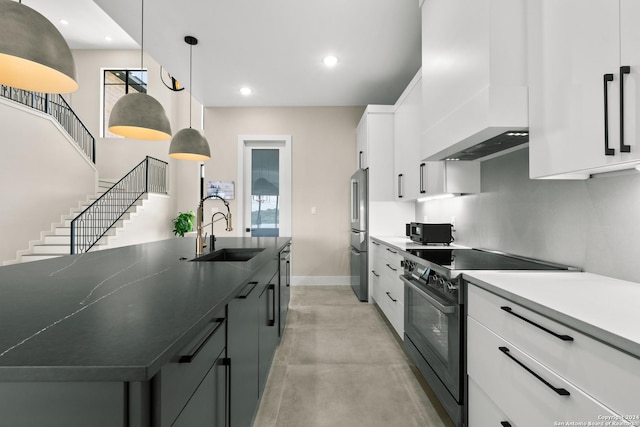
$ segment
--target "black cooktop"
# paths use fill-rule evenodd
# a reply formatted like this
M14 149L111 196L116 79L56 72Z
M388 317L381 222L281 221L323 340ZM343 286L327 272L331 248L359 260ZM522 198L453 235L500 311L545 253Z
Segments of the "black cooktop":
M530 260L498 253L477 249L449 249L445 248L439 249L408 249L407 252L413 255L429 262L440 266L449 270L567 270L569 267L534 260Z

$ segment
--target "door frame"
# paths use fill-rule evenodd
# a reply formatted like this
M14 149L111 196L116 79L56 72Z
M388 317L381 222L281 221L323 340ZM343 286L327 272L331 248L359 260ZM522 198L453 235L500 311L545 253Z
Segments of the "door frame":
M288 197L289 203L289 215L288 219L289 227L288 232L280 234L285 237L291 237L292 233L292 165L291 144L292 140L291 135L238 135L238 161L237 165L238 175L238 184L236 188L239 221L238 236L246 236L244 192L245 179L244 178L245 172L244 168L245 162L245 148L248 146L258 147L263 143L266 148L270 148L276 144L285 144L278 148L283 150L282 154L284 162L282 172L284 180L280 189L280 192Z

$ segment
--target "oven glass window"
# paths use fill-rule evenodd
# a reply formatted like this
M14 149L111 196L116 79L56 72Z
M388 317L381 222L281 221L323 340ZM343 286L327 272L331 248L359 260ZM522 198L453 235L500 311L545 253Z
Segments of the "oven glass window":
M412 293L408 310L408 320L411 324L413 329L419 332L428 345L440 356L445 363L448 361L449 353L449 321L447 315L443 313L415 292L411 291Z

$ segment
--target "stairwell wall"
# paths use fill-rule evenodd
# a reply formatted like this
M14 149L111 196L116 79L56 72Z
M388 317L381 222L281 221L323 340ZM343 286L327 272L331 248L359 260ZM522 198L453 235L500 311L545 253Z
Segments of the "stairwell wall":
M2 240L0 247L0 263L15 260L17 250L26 249L29 241L39 239L42 231L50 229L52 223L60 221L60 215L68 211L95 191L98 176L96 167L79 151L74 142L51 117L9 101L0 100L0 121L3 130L0 148L0 201L0 233Z

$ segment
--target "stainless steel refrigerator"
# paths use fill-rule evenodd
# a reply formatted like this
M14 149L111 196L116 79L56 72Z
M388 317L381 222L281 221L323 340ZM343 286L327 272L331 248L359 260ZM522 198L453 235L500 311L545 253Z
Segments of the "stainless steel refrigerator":
M353 290L360 301L368 301L368 194L368 169L359 169L351 178L350 184L351 188L350 192L351 196L351 229L350 268L351 272L350 283Z

